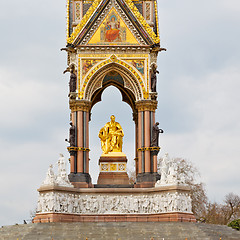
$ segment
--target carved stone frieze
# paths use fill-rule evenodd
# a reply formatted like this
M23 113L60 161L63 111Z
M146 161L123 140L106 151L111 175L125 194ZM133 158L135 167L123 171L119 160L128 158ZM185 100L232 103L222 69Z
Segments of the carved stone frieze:
M78 214L148 214L169 213L173 212L192 213L191 204L191 199L188 192L169 191L162 191L151 193L131 193L133 194L125 193L86 193L70 193L66 191L65 192L47 191L39 194L37 210L37 214L48 213L55 213Z

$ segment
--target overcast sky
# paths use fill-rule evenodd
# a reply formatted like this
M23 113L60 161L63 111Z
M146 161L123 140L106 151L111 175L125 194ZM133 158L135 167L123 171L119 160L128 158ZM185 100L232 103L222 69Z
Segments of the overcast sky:
M211 201L222 202L224 195L230 192L240 194L240 94L240 49L239 44L240 4L239 0L170 0L162 0L158 2L159 7L161 46L167 48L167 52L162 52L158 58L158 83L159 103L156 118L165 132L161 137L161 158L167 151L171 157L182 157L193 162L201 173L201 181L206 183L207 192ZM57 0L47 1L14 0L0 2L0 29L1 33L0 76L0 159L1 163L0 174L1 189L0 194L0 225L22 223L23 219L29 219L29 212L35 208L38 194L36 190L44 179L49 165L57 162L60 153L64 154L67 161L68 155L64 139L68 137L69 118L68 99L68 85L69 75L62 74L66 66L66 53L58 50L65 46L66 12L65 8L66 2ZM121 101L120 92L112 86L104 91L102 101L94 106L90 126L90 156L91 160L90 171L95 184L98 173L98 159L101 153L98 131L108 121L111 114L115 114L117 120L122 126L125 133L123 151L127 154L130 167L133 167L134 151L134 127L130 106Z

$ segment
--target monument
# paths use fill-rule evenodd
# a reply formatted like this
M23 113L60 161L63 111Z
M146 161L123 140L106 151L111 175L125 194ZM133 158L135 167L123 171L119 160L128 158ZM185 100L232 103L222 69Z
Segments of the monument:
M160 47L157 6L157 1L107 0L83 1L79 0L68 0L67 5L67 46L61 49L67 51L67 62L68 66L64 73L70 72L69 89L69 107L71 111L69 137L66 141L69 142L68 150L70 155L70 172L67 177L64 158L61 154L58 163L58 174L54 173L52 165L48 170L46 178L39 189L38 210L33 222L57 222L90 221L94 222L125 221L195 221L191 208L190 189L177 174L167 155L161 170L162 178L158 172L157 165L157 156L160 150L159 134L164 132L154 118L158 103L157 98L157 59L158 53L165 49ZM135 153L135 159L128 159L123 151L124 131L113 115L109 114L110 120L99 131L100 144L103 153L99 158L100 173L97 184L93 184L89 172L89 157L91 147L89 143L89 125L91 113L94 105L101 100L102 93L108 86L115 86L121 92L123 101L129 104L132 110L135 127L135 149L131 150ZM127 161L135 161L136 180L135 184L130 184L126 169Z

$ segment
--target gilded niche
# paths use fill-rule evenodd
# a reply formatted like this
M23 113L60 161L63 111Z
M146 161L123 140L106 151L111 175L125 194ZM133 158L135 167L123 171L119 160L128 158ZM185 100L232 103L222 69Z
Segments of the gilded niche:
M123 140L122 140L124 135L123 130L121 126L118 122L115 122L115 117L113 114L111 117L111 121L107 123L106 123L104 127L100 129L99 134L100 135L98 135L101 141L101 145L103 153L106 154L110 153L111 152L122 152L122 148Z

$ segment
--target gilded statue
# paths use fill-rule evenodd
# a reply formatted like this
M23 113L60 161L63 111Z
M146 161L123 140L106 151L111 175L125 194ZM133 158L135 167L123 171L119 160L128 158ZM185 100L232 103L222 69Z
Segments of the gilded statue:
M113 114L111 117L111 121L107 123L106 123L104 127L100 129L99 134L100 135L98 135L101 141L101 144L102 150L104 154L108 154L110 152L122 152L122 147L123 141L122 139L124 135L121 125L117 122L115 122L115 117Z

